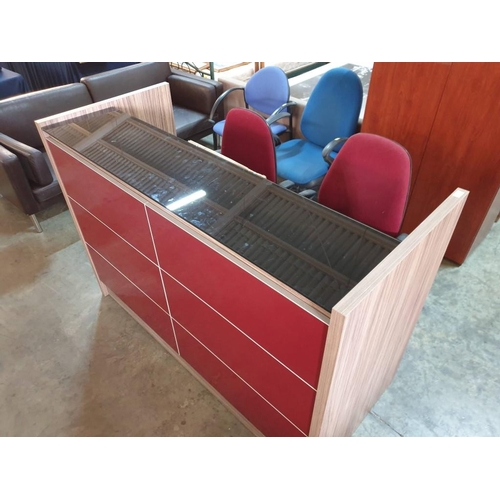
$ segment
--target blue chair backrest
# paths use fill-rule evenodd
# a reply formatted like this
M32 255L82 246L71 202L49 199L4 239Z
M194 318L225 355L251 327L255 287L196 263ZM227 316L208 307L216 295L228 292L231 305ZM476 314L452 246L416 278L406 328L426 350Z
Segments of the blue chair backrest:
M269 115L282 105L289 101L290 93L288 78L282 69L276 66L266 66L255 73L248 81L245 86L245 100L247 104L256 110Z
M363 96L363 88L360 78L352 71L346 68L340 67L330 70L322 75L312 92L304 110L301 121L301 132L308 141L322 147L335 138L342 137L348 137L356 132Z

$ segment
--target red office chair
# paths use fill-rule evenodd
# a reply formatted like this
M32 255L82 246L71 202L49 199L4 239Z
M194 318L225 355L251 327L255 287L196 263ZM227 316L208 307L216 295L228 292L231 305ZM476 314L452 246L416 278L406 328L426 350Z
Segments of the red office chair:
M276 158L274 142L274 138L270 128L263 117L253 111L243 108L233 108L228 113L226 118L222 140L221 150L221 154L228 157L254 171L265 176L269 181L276 182Z
M359 133L348 138L331 165L319 189L317 201L334 210L394 237L399 235L407 205L411 178L411 157L406 149L394 141L374 134Z

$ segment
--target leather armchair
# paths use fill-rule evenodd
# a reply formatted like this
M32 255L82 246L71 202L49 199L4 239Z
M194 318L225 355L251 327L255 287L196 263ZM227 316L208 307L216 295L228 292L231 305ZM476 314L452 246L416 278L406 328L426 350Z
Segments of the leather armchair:
M44 150L42 141L34 122L39 119L92 103L89 93L83 84L77 83L35 92L0 101L0 194L18 207L31 217L38 232L42 231L35 214L41 210L63 199L60 187Z
M209 120L212 107L223 91L223 87L220 82L212 80L170 67L169 62L145 62L82 78L80 82L86 85L92 98L93 102L101 101L109 98L163 82L169 83L172 100L177 137L187 140L194 140L204 137L212 132L213 123ZM224 118L224 110L220 109L213 119L216 123Z

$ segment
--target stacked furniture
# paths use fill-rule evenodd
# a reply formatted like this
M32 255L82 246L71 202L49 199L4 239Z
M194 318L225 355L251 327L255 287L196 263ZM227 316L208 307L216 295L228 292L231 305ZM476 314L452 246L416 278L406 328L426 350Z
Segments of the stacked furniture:
M169 351L248 425L259 436L350 436L392 380L437 271L467 195L461 188L454 191L431 216L402 242L292 192L210 150L178 138L153 124L159 120L152 114L141 119L118 98L99 106L95 104L36 122L88 256L104 295L110 295ZM155 101L153 96L142 101L148 105Z
M62 197L60 188L47 157L41 140L35 125L36 120L140 89L161 84L168 84L170 91L168 95L168 102L173 104L173 118L175 122L175 133L184 140L195 139L211 132L212 124L209 120L210 111L217 98L222 92L222 84L177 70L170 69L169 64L165 62L152 62L139 64L83 78L80 82L30 93L0 101L0 194L31 216L37 230L42 231L35 215L41 210L59 201ZM223 114L215 115L215 120L222 119Z

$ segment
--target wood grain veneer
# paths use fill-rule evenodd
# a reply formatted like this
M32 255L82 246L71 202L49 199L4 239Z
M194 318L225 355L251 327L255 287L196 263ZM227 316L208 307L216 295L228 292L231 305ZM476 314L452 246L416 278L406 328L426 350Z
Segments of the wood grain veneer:
M35 122L42 137L41 128L64 120L71 119L111 107L114 107L171 134L176 135L176 130L174 121L173 108L170 91L169 84L164 82L112 98L95 103L39 120Z
M434 122L421 166L417 184L411 196L402 231L409 232L437 207L440 199L445 197L446 193L459 186L471 192L446 254L448 259L462 264L471 249L492 205L500 187L500 152L498 146L498 138L500 128L500 63L453 63L444 93ZM484 228L480 235L486 235L494 221L490 220L488 229Z
M429 136L444 90L451 66L451 63L438 63L434 64L397 62L399 63L375 63L372 72L366 108L362 126L362 132L375 133L394 140L403 145L411 155L412 161L412 176L410 190L410 194L416 181Z
M378 266L333 308L310 432L311 436L350 436L393 379L405 349L432 284L467 197L467 191L457 189Z
M449 259L459 264L463 263L469 253L489 231L494 221L488 214L495 209L495 197L500 187L500 157L497 144L500 127L500 63L488 63L455 62L451 63L374 63L362 131L379 134L397 141L407 148L413 159L413 170L411 191L402 231L409 233L428 216L451 191L459 186L471 193L445 255Z

